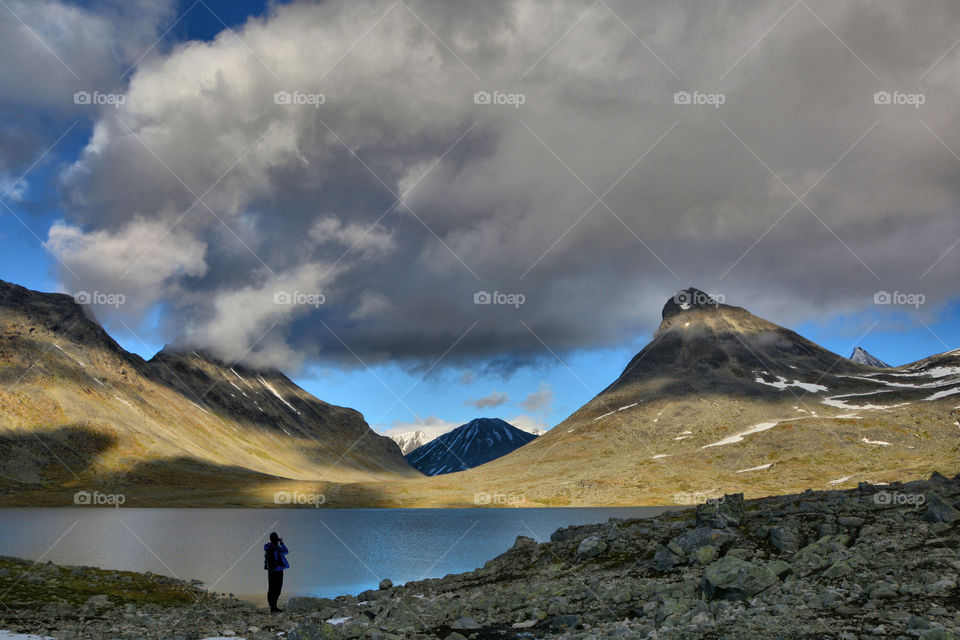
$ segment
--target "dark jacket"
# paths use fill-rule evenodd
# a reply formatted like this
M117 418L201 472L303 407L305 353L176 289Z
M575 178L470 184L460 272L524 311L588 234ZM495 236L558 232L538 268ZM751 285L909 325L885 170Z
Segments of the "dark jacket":
M269 571L282 571L290 566L286 558L288 550L283 541L277 544L271 542L264 544L265 560L264 568Z

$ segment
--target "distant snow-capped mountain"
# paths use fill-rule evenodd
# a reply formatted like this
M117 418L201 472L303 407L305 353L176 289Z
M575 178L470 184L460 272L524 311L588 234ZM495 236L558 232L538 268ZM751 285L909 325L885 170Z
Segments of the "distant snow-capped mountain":
M433 440L435 437L428 436L423 430L416 430L415 431L400 433L387 436L399 445L403 456Z
M405 455L408 462L423 473L430 476L451 473L472 468L501 457L537 438L534 434L517 428L500 419L492 418L478 418L451 431L416 449Z
M890 366L865 350L858 346L854 350L850 358L852 360L857 363L880 368L889 368Z
M446 431L442 431L433 433L429 433L423 430L417 430L393 434L385 434L398 444L404 456L416 449L431 442L440 436L453 431L455 427L451 427ZM543 435L547 431L538 427L526 427L515 425L510 425L520 430L535 436Z

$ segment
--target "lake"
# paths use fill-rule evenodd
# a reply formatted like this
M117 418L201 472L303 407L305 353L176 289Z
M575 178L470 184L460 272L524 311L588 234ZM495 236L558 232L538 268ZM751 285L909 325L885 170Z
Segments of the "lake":
M264 602L266 586L262 547L271 531L277 531L288 545L291 568L285 575L283 596L304 595L331 597L375 588L384 577L397 584L472 570L511 547L519 534L543 541L562 526L603 522L611 518L653 517L672 507L495 509L156 509L75 507L71 508L0 509L0 554L53 562L163 574L185 580L201 579L208 589Z

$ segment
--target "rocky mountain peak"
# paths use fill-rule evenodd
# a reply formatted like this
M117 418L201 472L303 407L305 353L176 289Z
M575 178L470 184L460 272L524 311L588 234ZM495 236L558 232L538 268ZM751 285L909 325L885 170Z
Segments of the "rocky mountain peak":
M662 318L665 320L681 313L693 310L714 311L728 307L714 296L693 287L688 288L679 290L667 301L662 310Z
M889 368L889 365L874 356L861 347L857 346L850 357L851 360L860 364L882 368Z

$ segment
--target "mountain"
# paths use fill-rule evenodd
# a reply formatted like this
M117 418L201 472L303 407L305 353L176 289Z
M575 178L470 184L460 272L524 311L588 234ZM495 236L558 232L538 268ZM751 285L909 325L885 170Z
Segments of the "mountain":
M429 442L434 439L430 437L423 431L419 429L414 431L395 434L389 436L400 448L401 452L405 455Z
M960 350L936 355L909 365L880 370L850 360L821 347L790 330L749 313L745 308L719 303L697 289L685 289L664 303L661 323L649 344L633 357L616 380L547 433L514 452L454 476L446 483L416 479L400 483L396 489L407 495L430 495L431 504L471 504L473 494L515 496L532 506L571 506L690 503L741 490L750 497L856 485L857 481L896 482L931 474L933 470L960 472Z
M890 368L890 366L877 358L865 350L858 346L857 346L850 357L851 360L860 364L880 368Z
M397 444L373 432L358 411L325 403L300 388L281 373L226 364L198 351L165 349L148 361L124 351L86 310L67 295L39 293L0 280L0 450L0 504L69 504L76 490L110 489L127 493L127 504L168 504L180 501L228 503L273 503L277 488L297 489L304 481L330 501L340 484L361 481L390 481L420 475L405 462Z
M492 418L477 418L437 438L405 455L406 460L415 468L428 476L447 474L472 468L503 456L536 439L535 435L519 429L500 419Z

